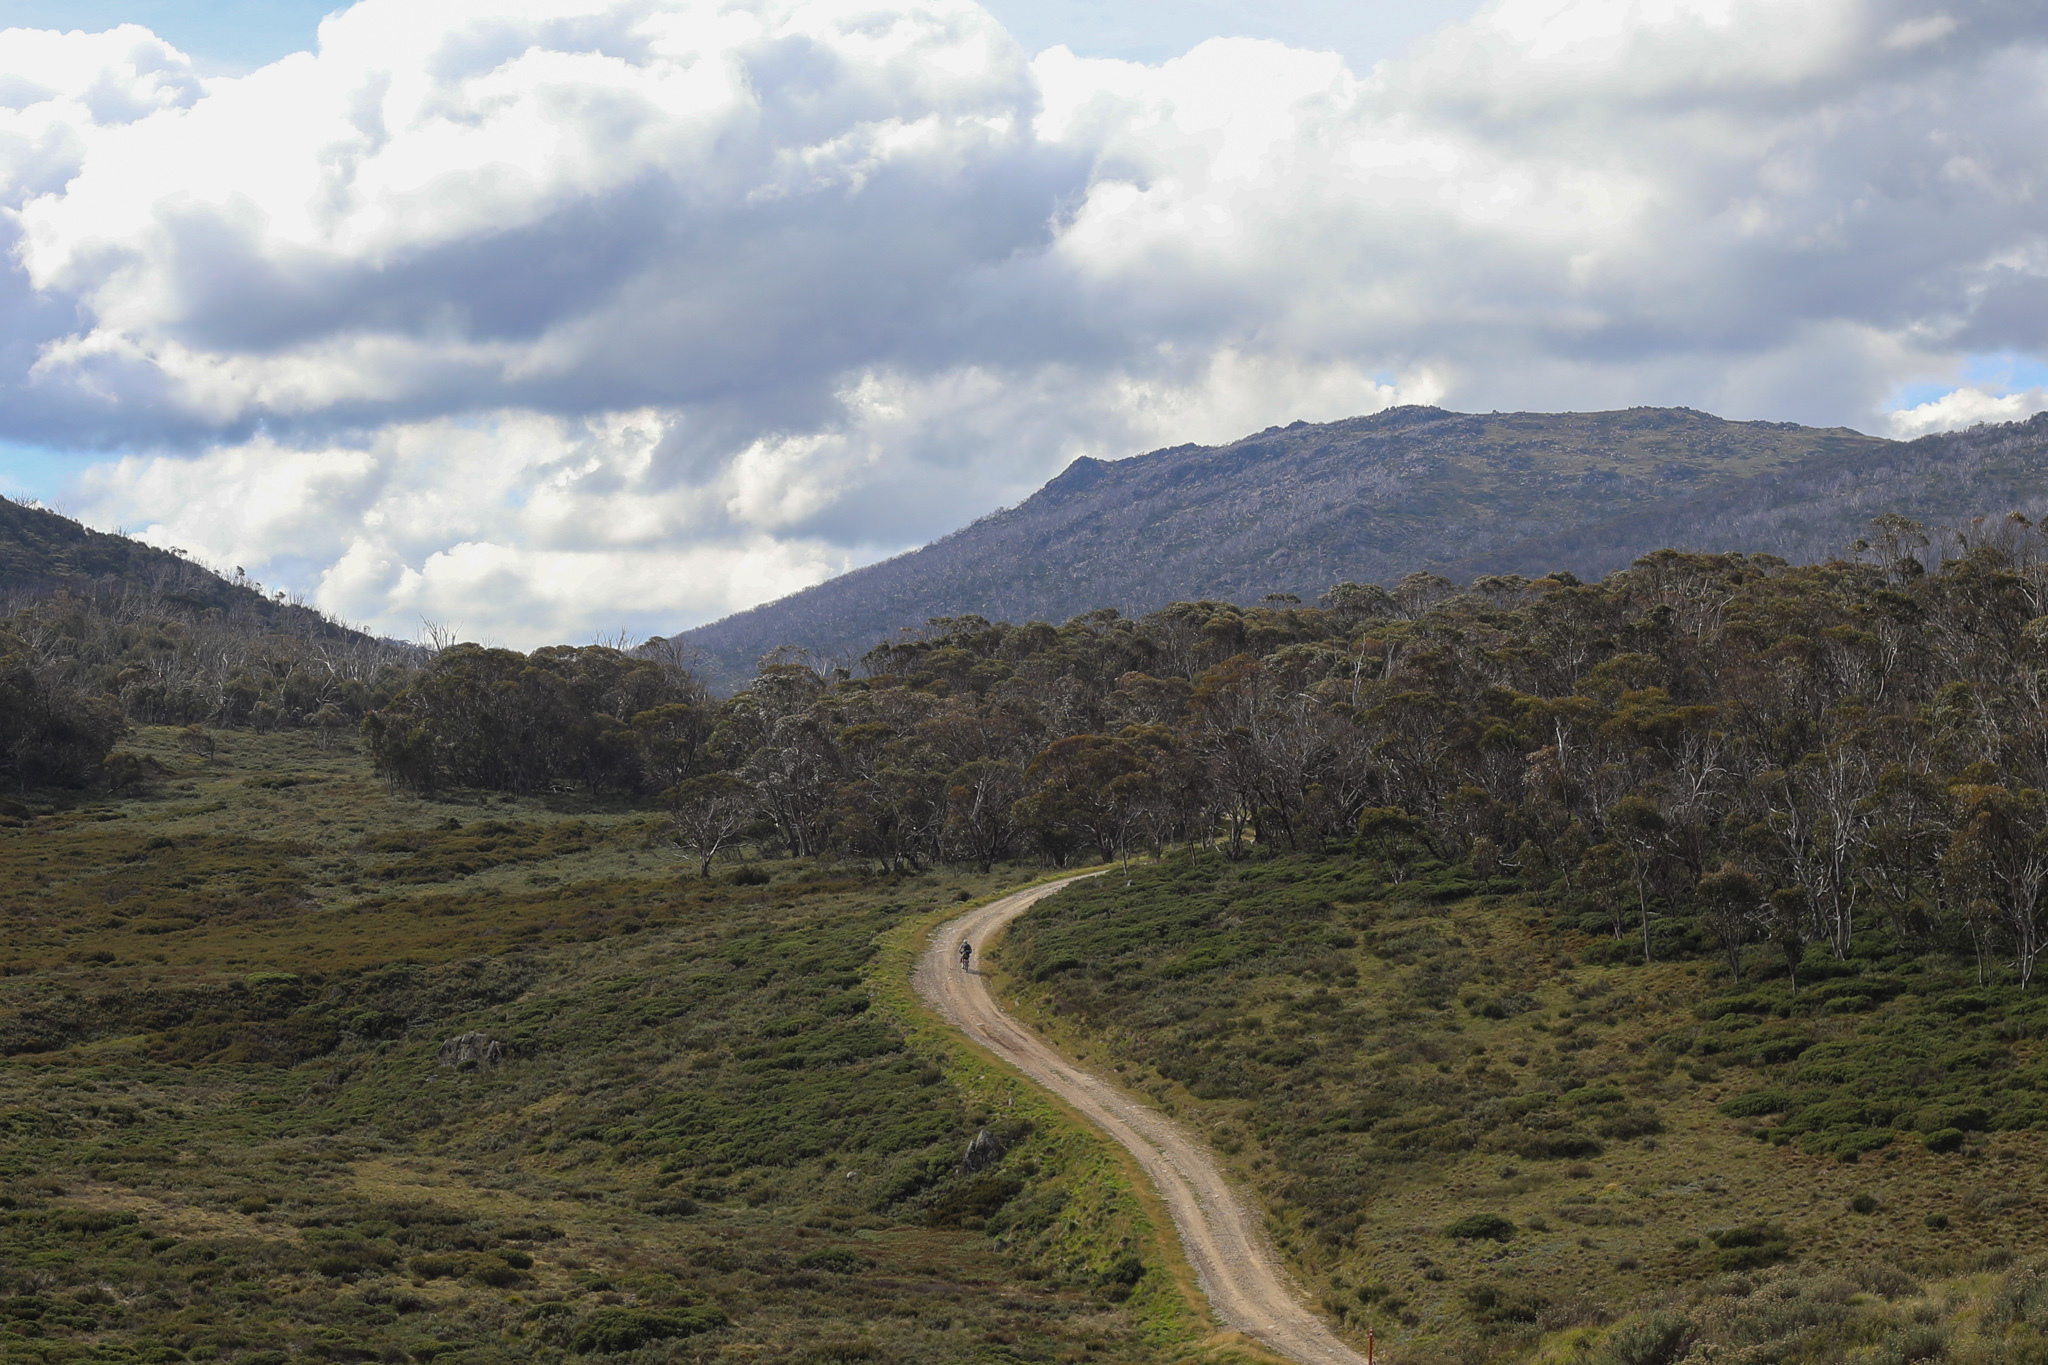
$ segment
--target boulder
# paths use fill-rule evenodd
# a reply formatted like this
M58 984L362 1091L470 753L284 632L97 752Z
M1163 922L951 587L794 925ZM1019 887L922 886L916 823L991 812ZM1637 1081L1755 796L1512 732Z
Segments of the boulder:
M439 1064L465 1070L495 1066L503 1060L503 1045L498 1041L480 1032L470 1031L445 1041L439 1052Z
M977 1172L991 1165L999 1159L1005 1150L1004 1144L994 1137L984 1128L977 1135L969 1144L960 1164L961 1171L972 1173Z

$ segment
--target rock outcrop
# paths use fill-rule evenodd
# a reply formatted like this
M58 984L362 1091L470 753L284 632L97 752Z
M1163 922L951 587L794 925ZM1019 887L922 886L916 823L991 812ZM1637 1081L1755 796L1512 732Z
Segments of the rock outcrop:
M471 1031L449 1039L442 1046L439 1052L440 1065L455 1067L459 1070L472 1070L495 1066L502 1062L504 1053L502 1043L480 1032Z

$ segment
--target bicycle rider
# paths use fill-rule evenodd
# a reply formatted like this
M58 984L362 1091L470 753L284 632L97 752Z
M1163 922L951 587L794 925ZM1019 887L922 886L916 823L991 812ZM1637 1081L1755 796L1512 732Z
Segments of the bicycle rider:
M969 942L962 941L959 948L959 955L961 968L964 972L971 970L971 964L973 949Z

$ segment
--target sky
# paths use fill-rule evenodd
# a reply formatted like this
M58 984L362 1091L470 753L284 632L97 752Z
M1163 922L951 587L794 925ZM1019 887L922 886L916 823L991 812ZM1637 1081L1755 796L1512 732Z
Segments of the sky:
M1275 40L1298 47L1339 52L1358 71L1397 53L1411 41L1472 11L1467 0L1006 0L985 7L1029 53L1063 44L1080 55L1156 64L1177 57L1210 37L1235 36ZM319 22L345 5L332 0L0 0L0 27L100 31L128 23L144 26L186 54L203 75L242 75L293 53L317 49Z
M406 638L427 623L515 647L684 629L925 542L1026 496L1070 462L1421 403L1479 411L1674 405L1909 437L2048 408L2048 11L2035 0L1514 0L1389 4L1214 0L367 0L347 8L275 0L0 0L0 489L297 592L342 619Z

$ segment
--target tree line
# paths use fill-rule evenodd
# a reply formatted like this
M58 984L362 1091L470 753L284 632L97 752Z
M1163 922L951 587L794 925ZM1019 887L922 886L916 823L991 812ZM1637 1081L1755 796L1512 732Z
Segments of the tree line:
M410 682L424 651L349 630L302 606L258 599L247 579L236 579L226 607L170 585L110 577L69 582L52 591L22 594L0 607L0 778L19 788L118 785L138 772L132 763L110 762L114 747L133 723L269 729L306 727L331 738L353 733L366 715L386 705Z
M866 859L892 870L1029 858L1056 866L1185 844L1228 858L1341 845L1377 863L1386 878L1539 890L1604 925L1617 950L1642 955L1717 948L1739 974L1764 945L1796 974L1812 949L1841 957L1864 930L1953 947L2027 984L2048 945L2048 536L2019 515L1939 533L1887 516L1841 560L1798 567L1768 555L1656 553L1605 579L1410 576L1392 588L1342 583L1311 605L1280 595L1253 607L1186 601L1133 620L1103 609L1057 625L948 618L880 644L850 669L780 650L731 698L712 698L673 646L422 650L345 632L308 613L259 620L116 583L17 604L0 622L0 776L20 787L106 780L109 752L130 723L311 727L330 735L362 731L378 771L406 788L583 789L659 801L700 874L742 844L770 855Z
M1814 950L1840 958L1865 930L1954 947L2027 984L2048 941L2048 536L2018 516L1942 534L1888 516L1843 560L1800 568L1768 555L1655 553L1600 582L1496 575L1463 586L1420 573L1393 587L1341 584L1316 602L1180 603L1135 620L1100 610L1059 625L950 618L874 648L856 669L818 667L791 650L769 657L749 685L721 703L704 694L679 661L614 650L446 651L366 726L375 762L393 781L533 788L563 781L661 797L699 872L743 842L775 855L869 859L888 869L1033 858L1056 866L1182 843L1227 858L1341 845L1375 862L1388 881L1447 877L1460 886L1539 890L1603 926L1620 954L1719 950L1739 975L1766 949L1796 975Z

